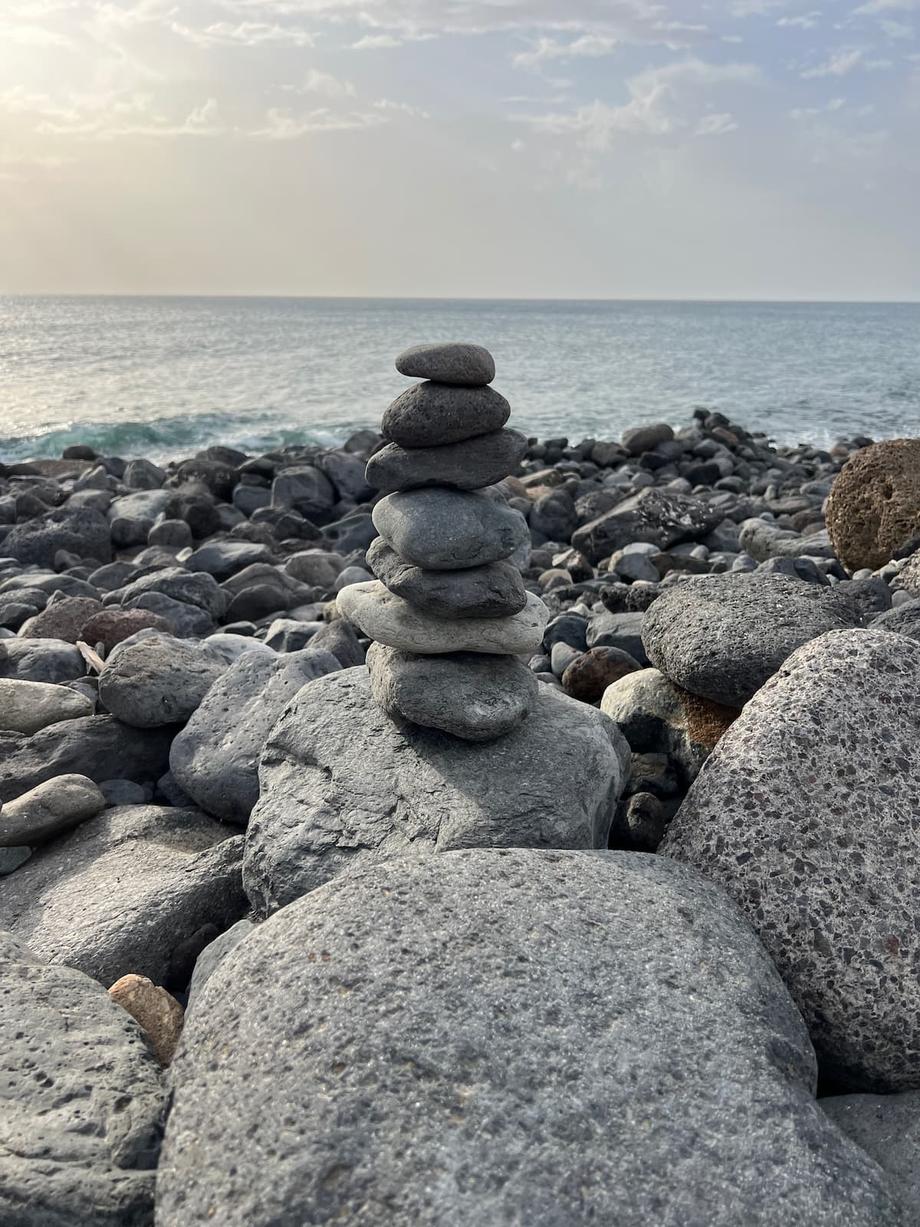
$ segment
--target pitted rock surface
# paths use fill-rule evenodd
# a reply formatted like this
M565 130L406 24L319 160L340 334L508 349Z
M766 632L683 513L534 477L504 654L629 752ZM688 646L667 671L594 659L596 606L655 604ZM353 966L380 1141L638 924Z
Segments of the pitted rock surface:
M381 536L403 559L420 567L447 570L458 570L490 563L509 557L529 539L528 525L520 512L483 493L436 488L394 493L386 496L374 507L373 522Z
M874 444L856 453L836 477L827 502L826 519L830 538L838 558L850 572L863 568L878 568L891 559L895 552L920 532L920 439L893 439Z
M422 344L410 347L398 355L395 361L396 370L407 376L463 386L478 386L490 383L495 375L494 359L487 349L479 345L463 342L447 342Z
M499 617L519 612L526 605L526 592L520 572L512 563L501 561L460 571L425 570L404 560L379 536L367 550L367 562L374 574L389 590L431 616L444 618Z
M436 446L455 443L503 428L511 413L509 402L490 386L460 387L444 383L426 381L409 388L390 404L382 417L381 430L386 439L407 448Z

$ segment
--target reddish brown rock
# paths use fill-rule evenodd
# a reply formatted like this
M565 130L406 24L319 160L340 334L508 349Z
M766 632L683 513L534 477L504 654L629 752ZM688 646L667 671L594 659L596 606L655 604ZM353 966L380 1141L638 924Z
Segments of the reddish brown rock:
M590 703L599 702L608 686L628 674L643 668L630 654L615 647L600 646L593 648L577 657L564 671L561 680L563 690L572 697Z
M887 563L897 551L920 533L920 439L895 439L874 444L856 453L843 468L835 481L827 502L826 519L830 539L839 560L851 572L867 567L874 569Z
M67 597L47 605L45 609L26 621L18 632L20 637L37 638L51 638L74 644L81 636L81 630L86 621L99 613L103 608L101 602L92 597Z
M173 625L164 617L143 609L103 609L87 620L82 627L78 638L93 646L101 642L107 652L117 644L142 629L149 628L173 634Z
M164 1066L171 1064L183 1026L184 1012L180 1003L163 988L156 985L146 977L132 973L123 976L109 988L109 996L135 1019L147 1038L150 1048Z

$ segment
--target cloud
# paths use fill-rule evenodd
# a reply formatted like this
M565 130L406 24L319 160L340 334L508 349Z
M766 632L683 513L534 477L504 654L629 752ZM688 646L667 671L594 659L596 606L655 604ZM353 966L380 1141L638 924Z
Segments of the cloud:
M316 34L298 27L252 21L244 21L235 25L228 22L219 22L200 29L174 22L171 27L174 33L202 47L239 45L253 47L275 44L286 44L297 47L314 47Z
M800 76L804 79L813 79L827 77L842 77L847 75L863 63L864 59L864 52L858 48L840 50L834 53L825 61L811 68L801 71Z
M368 112L337 113L327 108L319 108L300 115L294 115L287 109L269 108L263 126L247 131L246 136L273 141L288 141L298 139L306 135L320 132L343 131L373 127L385 123L386 119L378 113Z
M737 129L738 125L731 113L715 113L704 116L697 124L693 134L698 137L722 135Z
M355 86L351 81L338 78L332 74L314 69L310 69L307 74L302 85L298 86L285 87L286 91L298 93L315 93L331 99L337 99L355 96L356 92Z
M587 34L566 43L550 38L541 38L529 50L516 53L512 58L513 66L519 68L538 68L548 61L559 59L570 59L584 57L594 58L610 55L618 45L617 40L611 37L592 34Z
M373 102L372 105L376 110L381 111L398 112L414 118L430 119L429 113L422 109L407 103L396 101L386 98L382 98Z
M818 10L812 12L791 17L782 17L776 23L778 27L798 28L808 30L817 28L821 14Z
M797 120L807 119L820 115L840 111L845 105L845 99L841 97L835 97L825 104L821 106L800 107L791 109L788 113L790 118Z
M365 35L351 45L351 50L362 50L394 48L403 46L403 40L391 34L379 34L377 35Z

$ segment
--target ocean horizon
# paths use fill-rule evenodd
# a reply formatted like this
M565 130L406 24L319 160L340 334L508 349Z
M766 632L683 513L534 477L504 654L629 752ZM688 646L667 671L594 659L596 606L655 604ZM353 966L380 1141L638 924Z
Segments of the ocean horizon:
M422 298L252 296L0 295L0 363L4 392L0 408L0 461L57 455L69 443L87 443L104 452L164 459L220 442L254 452L294 443L335 444L356 429L375 426L387 404L407 383L393 368L393 357L406 346L428 340L461 339L482 343L496 355L496 387L509 398L519 428L536 437L616 438L629 426L661 420L680 427L698 406L714 409L780 443L828 443L857 434L880 438L915 433L920 422L920 303L753 300Z

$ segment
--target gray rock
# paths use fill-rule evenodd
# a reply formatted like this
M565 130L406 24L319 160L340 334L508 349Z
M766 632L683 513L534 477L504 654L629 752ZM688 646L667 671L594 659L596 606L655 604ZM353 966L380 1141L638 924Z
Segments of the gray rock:
M663 549L687 540L700 540L721 522L722 513L698 498L656 488L647 488L619 503L616 507L577 529L572 536L571 545L586 555L593 564L617 550L636 541L648 541Z
M382 418L381 430L387 440L408 448L432 447L455 443L501 429L507 421L511 412L509 402L491 387L460 387L443 383L428 381L411 386L389 405Z
M289 556L284 565L284 571L298 581L328 590L332 588L337 576L343 568L343 561L340 555L322 550L314 549L299 552Z
M834 558L827 531L807 537L785 530L770 522L754 518L745 521L740 528L739 541L741 548L761 563L774 558L818 557Z
M797 647L829 631L852 628L859 623L859 614L851 599L833 590L776 575L734 573L690 579L663 592L644 615L641 637L650 661L674 682L700 696L734 707L741 707L772 676Z
M346 619L339 618L332 622L322 625L310 639L310 648L315 652L331 653L343 668L355 667L365 662L365 651L358 639L352 626Z
M5 932L0 937L0 1082L3 1087L3 1115L0 1124L0 1221L12 1227L114 1227L138 1227L152 1222L155 1172L166 1094L162 1073L132 1016L111 1000L103 987L76 969L49 965Z
M136 605L137 598L150 594L157 594L168 597L173 601L188 604L206 612L213 620L222 617L226 611L228 600L227 595L213 577L203 572L194 572L178 567L167 567L137 578L125 586L110 593L104 598L105 604Z
M622 446L632 455L639 455L644 452L650 451L659 444L674 440L674 430L666 423L657 423L631 428L623 432L622 439Z
M205 572L220 580L226 579L250 565L270 562L273 554L265 545L249 542L227 541L211 541L203 544L188 557L186 564L189 570L195 572Z
M213 632L215 625L212 615L195 604L172 598L162 593L150 591L128 598L125 603L124 611L143 611L154 615L171 626L175 635L180 638L202 638Z
M886 1173L901 1196L911 1221L920 1221L920 1091L907 1091L902 1093L882 1096L861 1094L827 1097L819 1100L819 1105L841 1131L873 1158Z
M401 718L421 727L437 729L467 741L484 742L504 736L524 720L536 702L539 684L531 670L516 657L497 657L468 652L439 656L419 656L374 643L369 649L367 659L373 697L380 707L394 718Z
M208 980L226 956L232 951L251 933L256 929L255 923L247 917L238 921L208 944L198 955L189 987L186 1014L189 1012Z
M914 901L920 892L920 836L911 816L920 810L920 726L915 699L920 682L920 644L905 637L874 630L832 632L800 648L753 698L717 746L675 817L661 850L696 867L726 887L749 916L801 1008L827 1078L840 1090L903 1090L920 1086L920 981L913 971L920 956Z
M0 678L50 684L69 681L85 676L86 667L82 657L76 647L63 641L47 639L3 639L0 643Z
M771 964L741 916L717 888L666 860L635 854L520 850L464 850L437 857L398 860L332 883L259 926L218 966L191 1011L173 1071L175 1091L157 1179L158 1227L299 1227L306 1223L451 1225L520 1224L541 1227L594 1223L777 1227L907 1227L892 1190L877 1165L832 1127L813 1098L816 1063L800 1018Z
M516 430L503 429L457 443L432 447L404 448L392 442L375 453L367 463L366 476L370 485L385 493L431 486L445 486L465 490L473 490L492 485L514 472L526 452L527 439Z
M336 502L335 489L326 475L314 465L292 466L281 471L272 483L272 508L291 508L308 519L321 521L326 518Z
M37 517L15 525L3 540L3 555L22 563L53 567L57 552L64 550L83 558L91 558L100 563L110 562L112 554L109 524L104 516L92 508L70 509L64 506Z
M303 689L285 710L268 739L260 765L261 793L246 835L245 886L258 916L272 912L341 873L406 851L439 850L468 846L604 847L629 763L628 748L615 725L595 710L543 687L528 720L497 742L473 745L433 730L395 725L372 700L368 671L355 668L324 678Z
M338 594L337 603L340 612L369 637L389 646L424 655L466 651L505 655L533 653L540 645L549 612L540 598L528 592L524 609L511 616L496 618L433 618L387 590L380 582L350 585Z
M11 848L0 848L0 877L5 876L15 871L31 857L33 850L29 847L15 847Z
M142 785L126 779L113 779L104 781L98 785L104 797L107 807L130 805L141 805L149 803L153 795L153 785Z
M532 532L548 540L563 543L569 540L578 523L578 518L575 503L567 490L553 490L535 500L530 511L529 522Z
M521 513L483 494L442 489L428 489L387 495L374 506L373 522L382 537L403 559L420 567L439 570L457 570L478 566L506 558L529 539L527 525Z
M346 451L336 449L325 453L322 457L320 463L323 471L332 482L340 499L349 499L355 502L363 502L372 497L373 491L365 477L365 463L361 458Z
M31 734L47 726L66 720L89 716L94 713L94 704L92 700L68 687L59 685L3 678L0 682L0 731Z
M184 988L203 943L196 944L197 935L209 925L223 930L241 916L245 908L240 881L241 835L228 840L228 829L195 810L152 806L130 806L108 809L33 854L32 858L5 881L0 896L0 924L50 961L78 968L107 986L131 971L168 987Z
M81 636L82 627L95 614L103 609L100 601L86 597L65 597L47 605L43 611L28 619L20 628L18 633L21 638L46 638L75 644Z
M880 630L901 634L920 641L920 599L914 599L901 604L873 619L870 624L873 629Z
M124 485L130 489L141 490L149 490L156 489L162 486L168 477L165 471L145 458L136 458L127 463L122 480Z
M34 846L42 844L94 816L105 807L106 799L95 783L82 775L63 775L46 781L3 805L0 809L0 847Z
M641 664L647 664L647 657L641 636L644 614L631 611L616 613L605 610L592 616L588 624L586 634L586 647L589 649L597 647L610 647L625 652Z
M137 782L154 781L166 769L172 730L135 729L108 716L88 716L52 724L29 736L0 732L0 801L8 801L38 784L60 775L81 774L98 783L111 777L114 770Z
M271 623L266 632L265 643L277 653L286 653L303 650L312 640L313 636L322 628L323 623L316 621L304 621L294 618L278 618Z
M367 561L376 576L390 591L431 616L443 618L491 618L512 615L523 609L526 603L526 590L519 570L509 562L501 561L458 571L427 570L405 561L379 536L367 550Z
M215 682L183 730L174 739L170 754L170 770L183 791L207 812L227 822L245 825L259 794L258 760L269 733L288 702L310 681L340 668L338 660L328 652L309 650L279 656L274 653L256 650L244 653Z
M395 360L396 370L407 376L450 384L475 387L490 383L495 375L494 359L486 348L472 343L455 342L416 345L402 352Z
M125 642L115 649L99 676L99 698L110 714L125 723L142 729L184 722L197 708L212 685L227 669L227 662L223 655L205 646L155 632L133 643Z

